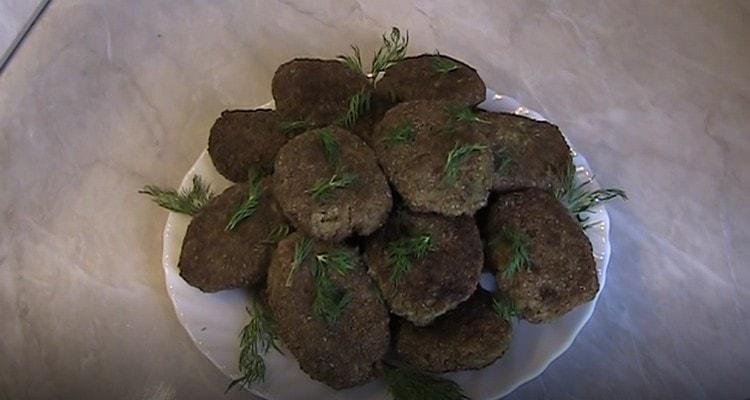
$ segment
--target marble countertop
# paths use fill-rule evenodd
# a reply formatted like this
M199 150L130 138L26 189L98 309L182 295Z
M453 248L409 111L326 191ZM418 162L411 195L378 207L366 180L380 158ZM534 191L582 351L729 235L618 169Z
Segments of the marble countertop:
M228 382L196 349L178 322L165 289L161 261L161 232L167 215L135 192L146 182L174 187L206 144L209 128L222 109L263 105L270 97L270 80L277 64L299 55L335 56L357 42L368 54L391 24L410 29L412 52L439 50L475 65L488 86L513 96L558 124L589 161L601 182L626 189L631 200L610 205L613 251L606 288L592 318L571 347L540 376L512 393L508 399L741 399L750 397L750 200L750 3L742 0L700 1L474 1L470 2L330 0L210 1L212 2L54 0L0 76L0 371L0 399L100 398L117 399L238 399L252 396L237 392L222 394Z

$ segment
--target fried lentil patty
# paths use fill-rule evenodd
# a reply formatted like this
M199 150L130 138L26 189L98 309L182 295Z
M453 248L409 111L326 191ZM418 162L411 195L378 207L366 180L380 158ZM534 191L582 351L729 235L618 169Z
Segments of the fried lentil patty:
M392 203L391 191L372 151L360 138L338 127L330 127L309 131L296 137L287 143L280 151L275 164L274 185L274 192L284 212L297 227L311 235L321 239L339 241L354 234L367 235L373 232L385 222L391 209ZM313 189L317 184L343 178L347 174L355 177L347 187L332 188L325 196L316 196ZM321 134L331 134L338 141L339 156L337 165L328 160L322 143Z
M598 289L598 279L591 244L580 226L568 213L561 203L548 193L538 189L529 189L500 196L490 207L484 229L489 243L486 255L488 263L498 271L496 277L499 286L513 301L521 317L535 323L553 320L583 303L593 299ZM507 273L513 251L507 234L512 231L520 232L528 237L528 264L518 268L514 274Z
M251 169L267 174L272 173L275 156L288 139L287 135L279 129L279 119L276 111L264 109L256 110L240 110L224 111L211 128L209 139L208 150L214 165L221 175L233 182L243 182L247 181Z
M570 149L558 127L547 122L537 121L521 116L503 113L480 112L478 117L490 123L474 125L489 139L495 160L495 170L493 184L493 191L505 192L534 187L553 193L561 189L566 171L571 161Z
M454 103L418 100L402 103L389 110L375 129L371 143L388 178L410 209L422 212L434 212L450 216L471 215L486 204L491 184L493 171L493 160L488 140L471 126L481 122L464 122L458 119L459 111L469 109ZM452 178L446 171L451 154L455 155L458 147L477 147L453 161L455 174ZM406 136L405 140L395 140Z
M344 290L350 300L334 324L330 325L314 312L313 304L315 295L314 282L311 270L317 256L335 250L356 251L356 249L314 240L308 258L290 275L295 254L295 248L303 238L303 234L295 233L280 242L274 254L268 276L268 293L270 307L276 320L279 335L302 369L314 379L321 381L335 389L341 389L366 383L374 377L379 369L379 363L388 350L390 339L388 310L379 298L377 291L361 263L353 270L342 275L334 272L329 275L339 290Z
M263 191L259 206L253 214L236 225L233 230L226 230L227 225L235 209L248 195L249 183L234 185L212 200L191 220L184 238L178 266L182 278L191 285L205 292L215 292L220 290L259 285L264 282L274 246L266 240L269 234L276 228L287 223L278 205L272 198L269 179L265 179L259 183Z
M392 312L420 326L424 326L468 298L474 291L478 283L483 263L482 243L475 221L470 217L446 217L435 214L420 214L403 210L394 214L384 228L375 235L367 239L365 257L369 272L380 289ZM430 248L422 258L412 254L408 256L410 268L399 277L394 275L396 246L407 247L404 241L425 236L429 236Z
M272 82L272 92L278 112L282 115L282 120L286 122L299 121L305 121L314 126L323 126L333 124L345 115L348 109L351 97L363 89L369 91L369 84L363 74L359 73L337 60L329 60L297 58L283 64L276 70Z
M494 311L492 296L480 287L468 300L462 303L455 309L439 317L426 327L418 327L408 322L402 323L395 339L395 348L398 355L408 363L420 369L431 372L447 372L451 371L483 368L502 356L511 343L512 325Z
M475 69L460 61L444 55L423 54L418 56L408 57L387 69L384 75L377 83L377 90L381 95L390 99L395 102L401 102L417 100L443 100L471 105L476 105L484 100L486 89L484 83Z

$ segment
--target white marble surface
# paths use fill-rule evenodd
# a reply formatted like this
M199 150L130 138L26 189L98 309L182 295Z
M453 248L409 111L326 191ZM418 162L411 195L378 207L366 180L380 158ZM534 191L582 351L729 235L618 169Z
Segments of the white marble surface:
M0 0L0 61L2 61L3 56L23 29L25 25L33 15L37 7L41 4L43 0Z
M228 381L197 351L178 323L164 289L160 237L166 214L135 193L145 182L174 186L205 145L209 128L221 109L261 104L269 99L271 74L280 62L299 55L334 56L354 41L369 51L377 44L379 34L394 24L410 30L413 51L441 50L475 65L489 86L512 95L557 122L589 160L600 181L626 189L632 200L611 205L613 254L606 288L593 317L571 348L540 377L517 390L510 399L741 399L750 397L750 216L750 5L747 1L605 0L435 2L431 1L168 1L54 1L0 78L0 399L98 398L119 399L165 399L250 398L240 393L222 394Z

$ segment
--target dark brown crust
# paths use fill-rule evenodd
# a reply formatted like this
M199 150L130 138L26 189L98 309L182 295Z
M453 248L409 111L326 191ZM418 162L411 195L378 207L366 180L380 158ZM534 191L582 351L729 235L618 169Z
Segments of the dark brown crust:
M457 308L438 318L427 327L417 327L408 321L402 324L395 338L395 349L400 358L418 369L435 373L483 368L501 357L509 347L512 334L512 325L493 310L491 295L480 288L465 302L460 304Z
M496 166L493 182L493 191L505 192L534 187L553 193L562 187L566 170L571 161L570 149L558 127L547 122L537 121L524 117L511 114L501 113L482 112L478 115L491 124L477 124L476 127L489 139L494 153L498 155L504 151L510 159L510 163L504 171L498 171Z
M211 128L209 139L208 150L214 165L219 173L232 182L247 182L250 169L255 169L265 174L272 173L275 156L288 139L287 135L279 130L279 118L275 111L264 109L256 110L230 110L224 111Z
M279 335L302 369L314 379L321 381L335 389L341 389L366 383L376 375L380 361L385 355L390 343L389 317L386 307L378 297L377 290L367 275L363 265L346 275L330 274L335 283L352 296L351 303L339 317L334 327L329 329L327 324L312 312L313 288L310 266L315 254L341 246L322 242L314 241L313 248L305 263L292 275L291 286L286 286L294 254L295 244L303 237L298 232L279 243L269 270L268 279L269 304L277 322Z
M370 273L390 307L392 313L402 316L420 326L428 324L435 318L453 308L466 299L473 293L478 283L483 263L482 242L476 225L473 219L469 217L450 218L433 214L415 214L404 210L396 213L384 228L374 236L368 239L365 256ZM388 243L408 235L411 236L429 233L432 237L432 248L423 259L412 259L412 266L397 284L391 280L392 269L387 248Z
M272 245L262 243L273 229L280 225L287 223L280 209L271 196L270 180L266 179L260 183L264 190L260 204L253 215L242 221L231 231L224 230L235 208L246 198L248 191L248 183L233 185L205 206L203 210L193 218L189 225L183 242L178 266L182 278L189 284L205 292L215 292L220 290L259 285L264 282L273 249Z
M553 320L571 310L578 305L592 300L599 289L595 263L590 242L579 225L553 196L538 189L530 189L500 196L490 207L486 224L487 240L491 243L486 253L488 263L497 270L497 280L500 287L514 302L522 318L535 323ZM505 277L504 272L510 257L510 248L500 240L495 240L501 233L506 225L511 225L527 234L530 239L529 257L531 268L521 268L509 279Z
M329 60L297 58L283 64L276 70L272 82L272 92L277 108L284 121L294 121L305 120L316 126L324 126L332 124L345 115L351 97L363 88L368 87L368 82L364 75L353 70L338 60Z
M340 128L331 127L327 128L339 141L341 163L346 170L357 175L356 181L349 187L336 189L328 199L321 201L314 200L308 191L320 180L330 178L335 171L325 158L319 139L319 130L309 131L293 139L282 148L276 160L274 179L274 192L284 212L297 227L311 235L324 240L341 240L354 234L368 235L381 226L387 218L392 206L392 196L385 177L371 149L359 138Z
M491 184L493 169L493 160L489 148L474 153L460 165L457 181L452 184L445 181L444 168L448 154L457 142L478 144L488 146L487 138L470 126L476 123L455 123L455 129L447 133L445 129L451 118L446 110L452 103L419 100L400 104L388 111L376 128L371 142L374 147L380 162L389 179L411 210L423 212L434 212L450 216L471 215L486 204ZM410 120L416 133L410 142L396 144L389 143L384 139L405 122Z
M475 105L485 100L486 90L484 83L475 69L456 59L442 55L423 54L417 56L409 57L390 67L376 85L379 94L396 102L419 100L445 100L464 104ZM434 61L437 57L453 61L459 67L455 70L445 73L438 72L433 65Z

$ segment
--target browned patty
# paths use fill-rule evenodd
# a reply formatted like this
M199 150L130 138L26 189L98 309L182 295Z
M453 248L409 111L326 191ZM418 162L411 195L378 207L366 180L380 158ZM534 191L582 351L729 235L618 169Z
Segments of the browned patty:
M419 56L409 57L387 69L384 75L377 83L377 91L383 96L389 98L395 102L400 102L418 100L443 100L472 105L476 105L484 100L486 88L476 70L460 61L443 55L424 54ZM456 68L448 72L440 72L438 68L442 62L444 67L453 64Z
M450 216L471 215L486 204L492 180L493 161L487 138L471 126L478 123L457 122L448 110L456 106L452 103L420 100L399 104L387 112L382 120L376 127L371 141L380 162L389 179L411 210L423 212L434 212ZM475 144L486 148L471 153L460 163L455 181L448 180L444 172L449 153L458 144ZM413 138L398 144L388 140L393 134L408 124L412 126Z
M408 321L402 324L395 338L395 349L400 358L419 369L431 372L444 372L483 368L501 357L509 347L512 334L512 325L493 310L491 294L480 288L466 301L462 303L455 309L439 317L427 327L418 327Z
M298 136L287 143L279 153L276 161L274 179L274 192L284 212L298 228L317 238L338 241L355 234L367 235L373 232L385 222L392 205L391 193L385 177L379 166L372 150L358 137L340 128L330 127L324 129L329 131L338 139L340 151L340 166L339 171L326 159L320 139L321 130L312 130ZM332 190L328 199L316 200L312 195L311 190L319 181L328 180L335 174L342 176L341 170L356 175L356 179L350 186Z
M367 79L361 74L337 60L307 59L297 58L282 64L275 72L272 82L272 93L276 103L276 108L282 116L283 121L306 121L315 126L324 126L332 124L344 116L348 108L350 98L362 89L369 87Z
M279 150L288 140L288 136L279 130L279 119L276 111L264 109L256 110L240 110L224 111L211 128L208 150L214 165L219 173L232 182L244 182L248 180L249 170L254 169L266 174L272 173L274 160Z
M242 221L231 232L225 229L236 207L247 197L248 183L234 185L212 200L190 222L183 242L178 266L182 278L189 284L205 292L215 292L220 290L259 285L264 282L274 245L267 242L268 235L276 228L287 223L276 202L272 199L269 178L261 182L263 194L259 205L254 214Z
M539 189L530 189L502 195L490 206L485 228L489 245L486 255L489 264L497 270L498 285L513 300L521 317L533 323L549 321L562 315L578 305L593 299L598 289L598 279L591 244L579 225L553 196ZM509 278L505 273L511 257L511 250L503 232L508 228L520 230L529 237L529 265L520 269Z
M483 263L482 243L475 221L469 217L446 217L435 214L418 214L403 210L394 214L385 227L373 237L368 238L365 255L370 274L381 290L392 312L422 326L427 324L440 315L455 307L473 293L478 283ZM420 235L430 235L431 247L423 258L413 256L409 257L412 266L398 279L393 276L394 261L389 246L393 246L400 239L417 237Z
M301 234L295 233L279 243L269 270L268 279L269 304L277 322L278 332L282 340L297 360L302 370L312 377L336 389L341 389L366 383L375 376L379 368L379 363L388 350L390 340L388 311L378 296L377 291L361 263L355 270L342 275L335 273L330 275L338 288L345 291L352 299L333 325L329 325L313 311L314 289L311 268L317 254L335 249L357 250L314 240L310 254L302 265L297 268L287 286L296 245L302 238Z
M558 127L547 122L537 121L525 117L503 113L480 112L479 117L491 124L475 124L476 128L489 139L495 158L495 172L493 182L493 190L503 192L513 191L525 188L536 187L553 193L562 187L566 171L571 161L570 149Z

